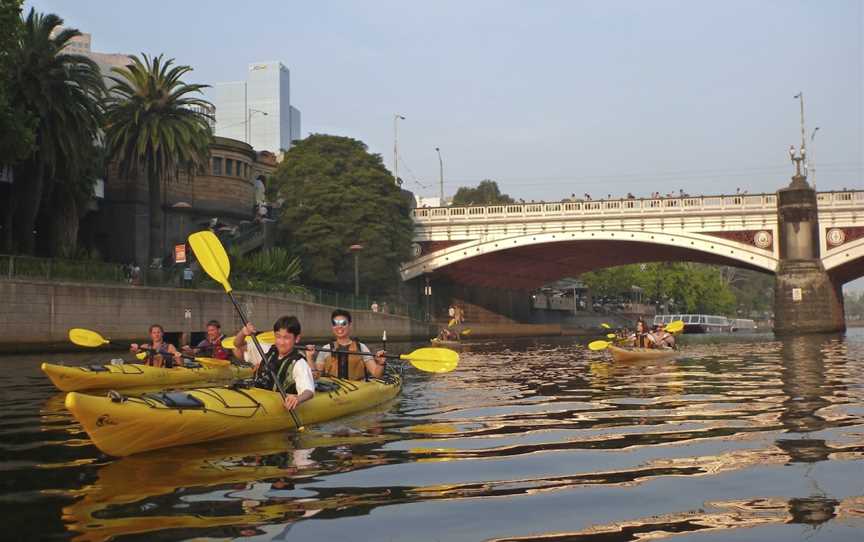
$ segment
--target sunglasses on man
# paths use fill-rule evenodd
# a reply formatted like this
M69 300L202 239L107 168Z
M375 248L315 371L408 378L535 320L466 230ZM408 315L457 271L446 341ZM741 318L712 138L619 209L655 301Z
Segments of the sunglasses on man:
M346 319L332 319L332 322L331 320L333 326L344 327L349 325L349 321Z

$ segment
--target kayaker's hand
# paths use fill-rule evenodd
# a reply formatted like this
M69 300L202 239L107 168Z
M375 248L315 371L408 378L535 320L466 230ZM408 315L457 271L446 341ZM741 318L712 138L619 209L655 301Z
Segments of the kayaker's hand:
M194 353L194 351L191 347L187 345L183 345L181 348L182 352L187 353Z
M139 350L139 345L136 343L132 343L130 346L130 351L133 353L137 353Z
M299 402L297 395L290 394L286 394L283 405L286 410L292 410L298 406Z
M249 336L253 335L257 333L255 326L250 322L245 325L241 330L244 336Z
M374 359L377 364L383 366L386 364L385 352L384 350L380 350L375 353Z

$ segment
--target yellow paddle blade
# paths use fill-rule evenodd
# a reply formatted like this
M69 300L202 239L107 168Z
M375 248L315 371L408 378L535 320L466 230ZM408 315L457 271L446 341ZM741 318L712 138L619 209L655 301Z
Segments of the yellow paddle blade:
M452 327L456 325L456 321L455 319L451 319L448 324L448 327Z
M605 329L611 329L611 326L607 323L600 323L601 327Z
M684 328L684 322L681 320L671 322L665 326L665 330L669 333L676 333L682 331Z
M616 338L616 334L612 333L608 333L606 336L607 338L612 339Z
M609 347L611 343L601 340L590 342L588 346L590 350L595 351L603 350Z
M145 352L139 352L134 356L139 360L143 360L147 358L147 353Z
M222 285L226 292L231 292L232 288L228 280L230 273L230 262L223 246L214 233L208 230L192 233L188 239L190 245L201 266L208 275L214 280Z
M275 344L275 333L272 331L266 331L268 332L263 332L256 335L259 341L264 343ZM229 350L233 350L235 348L234 337L227 337L221 342L222 347ZM251 337L247 337L246 340L247 343L251 342Z
M468 328L470 329L464 329L461 333L461 335L468 335L472 333L472 329Z
M110 342L97 333L97 332L81 328L71 328L68 333L69 340L74 344L87 347L99 347Z
M399 355L400 359L409 361L414 367L425 372L440 373L445 373L453 370L457 367L459 360L459 354L452 350L444 348L430 347L418 349L408 354Z

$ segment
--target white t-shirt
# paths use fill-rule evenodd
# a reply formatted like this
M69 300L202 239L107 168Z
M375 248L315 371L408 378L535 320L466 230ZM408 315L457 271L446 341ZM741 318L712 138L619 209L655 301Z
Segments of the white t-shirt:
M305 359L298 359L294 365L292 373L297 391L298 395L308 390L314 395L315 391L314 377L308 364ZM245 361L252 364L257 367L261 361L261 358L253 343L248 343L246 347L244 354ZM272 346L270 343L261 342L262 349L266 355Z
M328 342L328 344L322 347L315 359L316 364L323 364L330 355L331 346ZM371 353L370 349L363 342L358 342L360 352ZM363 356L365 358L368 356Z

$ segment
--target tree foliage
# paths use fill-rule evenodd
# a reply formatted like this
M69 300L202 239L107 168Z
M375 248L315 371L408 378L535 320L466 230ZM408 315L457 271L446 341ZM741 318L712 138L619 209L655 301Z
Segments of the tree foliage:
M52 36L52 32L64 22L55 14L42 15L31 9L23 23L18 47L13 55L12 94L13 106L38 118L35 133L35 146L33 151L15 167L12 194L6 215L5 242L7 250L33 253L35 249L34 225L40 208L50 197L56 181L76 182L85 166L88 152L82 150L98 138L102 114L101 101L104 94L104 86L98 66L85 56L64 53L63 49L70 40L81 34L75 29L63 29Z
M26 109L14 106L12 102L13 78L16 59L21 37L23 32L23 24L21 18L21 8L22 0L0 0L0 34L0 128L0 165L13 165L28 155L33 149L37 117Z
M299 258L291 255L288 251L280 247L276 247L271 249L259 251L250 254L242 255L232 249L230 253L232 264L232 286L238 289L244 289L256 291L267 291L287 293L302 293L306 291L299 283L302 267Z
M452 202L453 205L483 205L506 204L513 203L516 201L508 195L501 193L496 181L487 179L482 181L476 188L460 187L454 196Z
M648 302L666 306L666 312L735 315L737 302L733 291L723 279L720 267L684 262L679 263L660 263L622 266L581 274L580 278L591 290L594 295L620 297L630 293L632 285L643 289L643 298Z
M107 102L106 144L110 158L116 161L122 174L136 177L142 171L148 182L149 216L149 262L163 257L162 212L161 185L163 180L173 175L182 167L193 171L207 160L212 137L207 114L203 113L212 104L197 96L206 85L184 83L181 78L193 69L189 66L181 65L173 66L174 60L142 55L142 59L133 55L131 65L111 69L116 75L109 77L114 84Z
M277 197L283 200L280 227L282 234L280 242L302 258L304 283L345 290L353 289L353 257L347 248L359 243L363 248L359 255L361 287L364 291L378 293L390 290L398 281L398 267L410 257L410 247L413 229L409 202L394 183L380 156L369 153L365 144L352 138L315 134L297 143L287 154L276 170L273 180Z
M858 321L864 320L864 291L852 292L844 292L844 306L846 318L847 320Z

